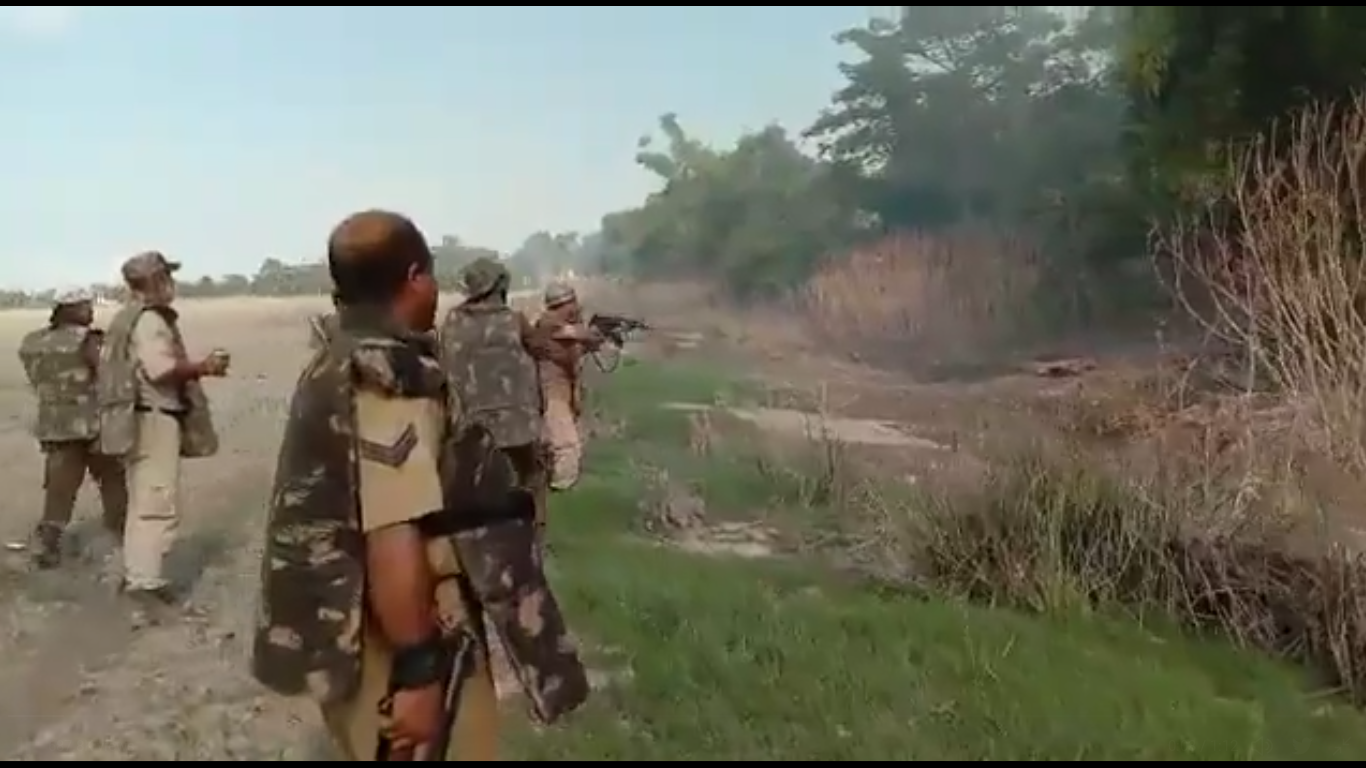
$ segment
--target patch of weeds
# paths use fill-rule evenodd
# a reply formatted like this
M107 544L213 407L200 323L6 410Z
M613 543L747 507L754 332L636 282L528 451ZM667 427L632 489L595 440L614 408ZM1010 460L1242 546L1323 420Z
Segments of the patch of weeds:
M1307 698L1298 671L1256 654L1099 614L1046 617L948 600L912 599L893 591L861 588L798 559L747 560L693 556L629 535L643 488L638 457L652 449L665 460L689 461L685 441L659 449L625 433L594 449L582 485L552 499L550 576L575 631L630 671L562 726L541 730L514 723L507 735L509 759L562 761L1221 760L1354 760L1366 749L1366 718L1333 700ZM704 483L718 479L722 497L744 502L746 477L773 494L762 472L747 476L736 454L715 454L690 466ZM639 393L631 394L623 411L643 407ZM611 388L604 390L603 407L615 409Z
M1033 612L1066 614L1095 609L1165 617L1190 630L1215 633L1236 643L1310 666L1359 701L1366 697L1366 673L1359 662L1366 650L1366 565L1361 556L1334 550L1297 556L1279 528L1244 519L1231 527L1226 517L1242 517L1241 511L1190 507L1171 486L1120 477L1083 457L1040 449L993 470L977 492L930 496L924 509L904 517L909 523L907 556L925 586L975 600L1023 608Z

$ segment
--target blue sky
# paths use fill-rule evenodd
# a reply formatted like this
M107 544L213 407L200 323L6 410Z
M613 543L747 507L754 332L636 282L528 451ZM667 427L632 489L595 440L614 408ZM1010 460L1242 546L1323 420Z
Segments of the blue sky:
M607 211L634 203L651 188L651 178L631 162L637 140L663 112L677 111L686 126L709 140L725 141L772 120L804 128L840 83L837 64L846 54L830 39L835 31L867 20L870 6L268 7L0 7L0 285L29 287L111 280L124 256L154 246L184 261L189 274L253 271L266 255L296 261L320 255L328 228L349 211L383 206L407 212L435 239L444 233L509 250L533 229L588 229Z

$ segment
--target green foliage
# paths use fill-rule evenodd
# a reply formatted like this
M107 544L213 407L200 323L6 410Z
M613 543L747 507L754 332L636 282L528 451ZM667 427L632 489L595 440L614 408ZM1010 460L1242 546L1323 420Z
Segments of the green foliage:
M729 150L709 147L688 134L673 114L660 119L661 148L644 138L636 161L661 180L661 187L638 208L609 215L603 220L604 266L650 276L700 276L718 279L739 295L775 293L802 281L823 258L898 229L938 230L984 220L1056 242L1061 255L1132 254L1142 243L1132 220L1117 137L1126 102L1110 70L1117 18L1110 7L1070 21L1044 6L991 6L983 7L906 7L899 22L877 21L837 36L858 58L841 68L848 82L803 137L819 146L818 157L810 157L777 125L742 136Z
M617 213L603 219L604 264L648 276L702 275L717 278L742 295L771 293L802 277L826 251L845 242L852 231L851 211L840 202L829 168L802 153L783 129L774 125L743 137L728 151L713 150L688 134L674 115L665 115L658 126L665 146L657 149L649 136L641 140L636 162L659 178L662 186L638 209Z
M1132 111L1133 161L1139 177L1160 200L1177 203L1202 196L1212 176L1224 167L1228 142L1239 143L1265 130L1292 111L1311 102L1339 104L1362 86L1366 63L1366 10L1351 6L1124 6L1124 37L1120 60Z
M700 460L688 448L686 429L658 418L667 399L709 402L717 389L741 389L688 363L666 366L643 362L599 382L597 403L603 419L629 426L598 441L580 486L551 500L549 575L591 665L605 683L568 727L538 728L514 719L505 739L509 759L527 761L1229 761L1350 760L1366 746L1362 716L1341 700L1311 693L1298 670L1214 640L1184 635L1156 622L1143 626L1101 614L1068 613L1046 617L867 587L797 555L754 558L692 552L641 532L650 466L663 469L702 498L708 525L797 512L771 503L787 495L770 480L742 470L759 462L742 441L719 443L723 454Z

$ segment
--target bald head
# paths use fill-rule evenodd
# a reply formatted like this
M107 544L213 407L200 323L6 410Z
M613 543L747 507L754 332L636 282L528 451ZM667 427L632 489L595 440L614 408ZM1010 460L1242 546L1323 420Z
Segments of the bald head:
M368 210L349 216L334 228L328 239L328 258L329 270L335 286L334 297L340 304L385 303L393 300L415 273L430 273L433 257L423 234L411 220L401 214L380 210Z

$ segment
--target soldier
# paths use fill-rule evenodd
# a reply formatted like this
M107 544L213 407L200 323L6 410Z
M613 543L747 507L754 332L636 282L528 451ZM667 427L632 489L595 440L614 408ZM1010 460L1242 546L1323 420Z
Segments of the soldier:
M517 477L517 484L534 494L537 528L544 526L546 485L541 434L543 405L536 363L527 350L534 342L531 323L507 302L511 277L504 264L487 257L475 260L462 271L464 301L448 312L440 332L441 361L453 399L459 403L462 417L489 430L499 449L506 454Z
M40 568L54 568L60 563L62 535L70 522L76 498L87 473L96 481L101 500L104 527L121 540L128 507L128 494L123 464L119 459L97 453L95 439L98 429L95 382L102 332L93 328L93 296L87 291L71 291L58 296L47 325L24 336L18 353L27 377L39 400L34 432L44 454L44 496L42 516L34 532L33 563Z
M163 560L175 541L179 519L178 499L182 458L208 457L217 453L218 441L200 379L226 375L228 356L219 350L198 361L189 360L172 303L175 298L174 274L181 266L155 251L138 254L124 262L121 272L131 297L111 321L101 352L97 389L100 424L100 452L126 459L130 490L130 513L124 533L124 573L122 588L154 621L162 607L176 601L163 570Z
M579 479L583 446L581 423L583 402L582 377L584 356L601 348L605 338L584 324L581 307L574 288L566 283L556 282L549 285L544 292L544 311L536 323L536 335L547 341L537 348L543 351L538 355L545 404L544 439L550 454L549 488L555 491L569 490Z
M253 675L280 695L312 694L319 702L330 733L348 760L496 760L497 699L490 667L485 626L499 632L538 715L547 722L578 706L587 696L586 679L540 569L532 539L530 502L513 493L511 469L486 430L474 427L453 435L445 381L430 334L437 302L432 256L422 233L406 217L384 211L366 211L343 220L329 238L328 263L339 301L339 331L309 363L296 388L279 457L263 553L261 607L253 647Z

